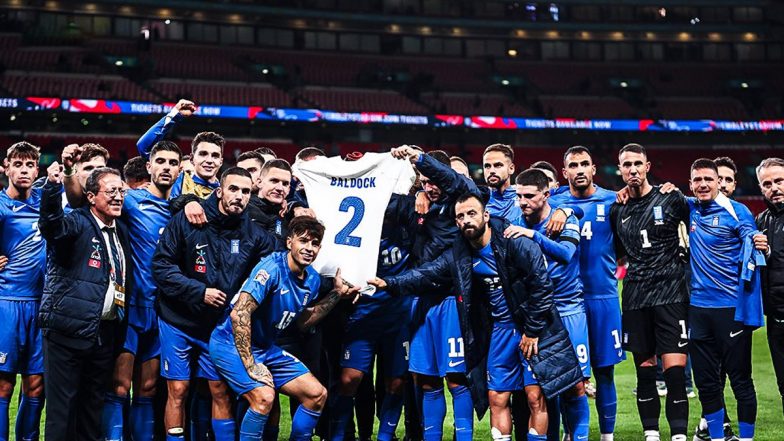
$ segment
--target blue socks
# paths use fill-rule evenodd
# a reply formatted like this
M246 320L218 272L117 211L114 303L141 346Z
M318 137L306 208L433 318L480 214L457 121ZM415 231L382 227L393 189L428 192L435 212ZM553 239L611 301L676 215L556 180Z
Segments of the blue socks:
M453 401L454 424L456 434L455 441L471 441L473 437L473 404L470 390L465 386L460 386L450 389Z
M377 437L378 441L391 441L394 437L396 428L402 412L403 402L403 394L398 394L386 393L381 409L378 433Z
M264 415L257 412L250 408L248 408L242 420L240 428L239 441L258 441L261 437L264 432L266 439L265 425L269 415ZM277 433L274 437L277 438Z
M753 439L755 431L755 423L740 422L739 420L738 425L739 428L738 437L742 440L750 439L749 440Z
M617 394L614 379L614 366L607 366L593 369L594 378L596 389L596 408L598 416L598 421L601 434L610 434L614 432L617 410Z
M711 439L724 439L724 431L723 427L724 421L724 410L725 409L721 408L717 411L709 414L705 413L705 418L707 422L708 429Z
M9 398L0 398L0 440L9 440Z
M343 441L348 422L349 420L353 419L354 407L354 398L349 396L341 395L337 395L334 400L331 415L330 427L331 441Z
M152 397L134 397L132 403L129 417L130 421L133 439L135 441L153 441L154 435L154 410Z
M587 395L575 396L567 398L561 397L566 416L567 426L574 436L571 438L574 440L587 440L589 433L589 426L590 412Z
M530 441L547 441L547 439L548 439L546 434L538 435L534 435L528 432L527 436L527 440Z
M210 427L211 415L211 397L202 397L199 393L194 393L192 397L191 396L189 417L190 423L190 437L191 441L207 441Z
M38 440L40 436L39 429L42 410L44 406L44 398L40 397L28 397L22 393L16 420L16 440L22 441Z
M234 441L235 437L236 426L235 421L232 417L228 419L211 419L211 423L214 435L215 441Z
M318 422L321 412L308 409L300 404L293 418L292 423L290 439L292 441L310 441L314 430Z
M122 397L114 394L108 393L105 397L103 414L102 419L102 429L105 441L119 441L123 439L123 409L128 397L126 396Z
M441 441L443 433L443 425L446 414L446 402L443 387L438 389L424 390L422 402L423 424L424 428L423 433L423 437L424 441ZM458 406L455 401L454 406ZM458 414L455 410L455 416Z

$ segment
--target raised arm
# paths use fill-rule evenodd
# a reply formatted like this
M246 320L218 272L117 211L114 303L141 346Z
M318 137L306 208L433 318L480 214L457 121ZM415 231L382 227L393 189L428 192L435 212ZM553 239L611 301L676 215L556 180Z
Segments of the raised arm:
M155 143L164 139L165 135L182 119L190 116L196 111L196 105L192 101L181 99L171 110L167 115L162 118L142 135L137 142L137 148L140 155L149 160L150 152Z
M479 188L473 181L453 170L449 165L443 164L430 156L408 146L403 146L393 149L390 153L397 158L407 158L416 166L419 171L441 189L450 199L454 199L465 193L474 193L480 196L481 192Z
M62 205L62 166L57 162L55 162L48 167L48 177L42 192L39 219L39 230L45 239L52 242L68 238L78 234L77 226L70 219L65 217Z

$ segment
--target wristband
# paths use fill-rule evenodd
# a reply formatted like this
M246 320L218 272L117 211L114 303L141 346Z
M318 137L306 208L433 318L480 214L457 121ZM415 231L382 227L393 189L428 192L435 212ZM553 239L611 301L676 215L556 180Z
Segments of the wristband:
M73 168L64 168L63 171L63 176L66 177L72 177L74 174Z

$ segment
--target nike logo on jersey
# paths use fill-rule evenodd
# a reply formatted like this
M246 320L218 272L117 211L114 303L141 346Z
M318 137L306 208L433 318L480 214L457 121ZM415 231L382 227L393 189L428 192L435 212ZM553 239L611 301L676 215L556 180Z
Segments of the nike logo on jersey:
M98 243L96 244L100 243L100 241L94 237L91 239L92 243Z
M624 218L621 220L622 224L627 222L631 217L631 216Z
M638 397L638 402L647 402L653 400L653 397L645 399L639 398Z
M12 207L12 211L14 212L17 212L21 210L21 209L25 207L25 205L15 205Z
M689 342L679 342L678 345L679 348L685 347L688 343Z
M280 293L281 295L289 293L289 290L288 289L284 289L280 291Z
M730 338L733 338L738 335L742 333L744 331L742 330L735 332L730 332Z
M202 249L208 246L208 244L197 244L195 247L197 250Z
M449 364L449 368L457 366L465 362L463 361L465 360L460 360L462 361L454 362L450 361Z
M141 203L138 205L139 209L139 210L144 211L151 208L154 208L154 206L150 204L145 203Z
M675 400L674 399L673 404L678 404L683 403L689 401L687 400Z

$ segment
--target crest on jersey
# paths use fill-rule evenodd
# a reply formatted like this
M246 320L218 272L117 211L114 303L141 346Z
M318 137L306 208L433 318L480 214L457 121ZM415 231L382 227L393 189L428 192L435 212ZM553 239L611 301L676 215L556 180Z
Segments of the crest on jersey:
M100 254L101 248L100 243L93 237L93 248L94 248L88 261L88 266L92 268L101 269L101 252Z
M260 269L262 270L259 270L254 278L254 280L258 282L262 285L265 285L267 281L268 281L270 276L268 272L264 269Z
M195 260L194 271L198 272L203 274L207 272L206 261L205 256L206 254L204 250L198 250L197 255Z
M605 220L606 213L604 204L598 204L596 207L596 221L599 222L604 222Z
M663 211L661 206L654 206L653 208L653 212L655 225L662 225L664 224L663 215Z
M231 254L239 254L239 242L241 242L237 239L233 239L235 240L231 240Z
M719 224L719 216L714 216L712 220L712 226L718 226Z
M7 360L7 353L5 352L0 352L0 364L5 364Z

